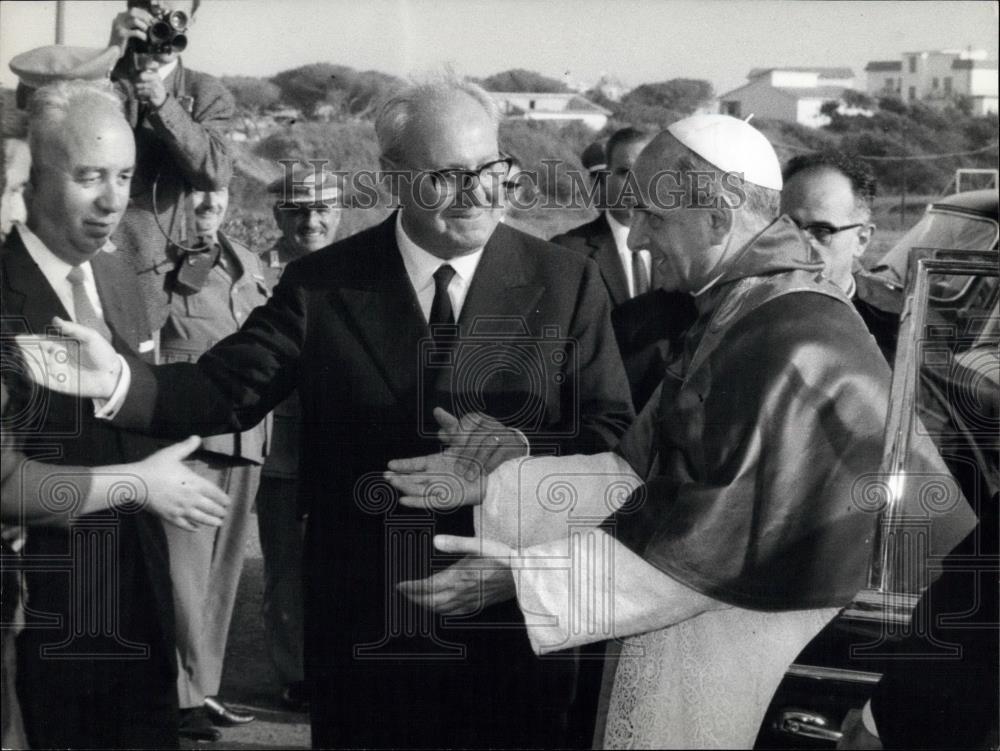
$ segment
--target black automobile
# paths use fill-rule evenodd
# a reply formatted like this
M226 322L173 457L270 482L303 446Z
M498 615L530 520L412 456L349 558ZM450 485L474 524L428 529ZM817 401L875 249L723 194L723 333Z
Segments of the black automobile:
M891 497L928 490L908 470L908 448L918 432L930 435L965 496L979 516L984 543L997 538L996 515L1000 445L1000 329L998 267L998 207L997 190L960 193L930 205L922 219L859 281L859 291L866 301L899 322L882 470L893 489L881 515L867 587L813 640L790 667L766 714L757 741L756 748L832 748L840 739L840 726L849 709L863 707L886 671L899 669L900 661L915 658L903 649L922 626L911 617L921 592L911 590L896 568L900 546L913 544L913 536L897 513ZM990 586L997 587L996 545L982 544L961 562ZM992 726L974 743L984 748L997 748L997 710L992 708ZM933 644L917 659L950 660L947 644ZM980 696L987 708L997 706L997 696ZM932 568L941 564L925 556L922 565ZM995 628L996 615L992 613L990 627Z

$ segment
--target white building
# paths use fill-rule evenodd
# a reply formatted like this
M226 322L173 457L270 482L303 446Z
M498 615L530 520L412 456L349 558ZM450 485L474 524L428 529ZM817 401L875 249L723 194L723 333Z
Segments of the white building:
M505 117L516 119L554 121L564 124L574 121L582 122L590 128L596 131L604 128L612 112L577 93L519 92L488 92L496 100Z
M796 68L754 68L748 75L748 83L719 97L719 112L742 118L750 116L788 121L812 127L819 127L828 123L829 119L819 111L826 101L842 101L844 92L854 87L854 73L850 68L832 67L800 67ZM858 112L841 105L841 112Z
M997 61L988 59L985 50L945 50L910 52L904 53L899 61L872 61L866 67L868 93L874 96L895 95L908 102L921 101L934 106L944 106L960 96L971 98L973 113L979 115L998 112Z

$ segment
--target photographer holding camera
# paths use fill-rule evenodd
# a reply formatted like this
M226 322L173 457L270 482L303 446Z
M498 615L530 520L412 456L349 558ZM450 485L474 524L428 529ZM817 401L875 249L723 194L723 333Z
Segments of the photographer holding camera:
M113 239L119 250L129 257L138 275L152 329L157 332L167 320L172 272L184 259L183 249L188 245L185 197L192 191L212 191L227 187L233 170L224 132L235 110L232 95L213 76L186 69L179 55L186 47L188 26L193 24L201 0L128 0L128 9L115 17L109 44L122 50L111 77L126 103L126 113L136 137L137 161L128 210Z

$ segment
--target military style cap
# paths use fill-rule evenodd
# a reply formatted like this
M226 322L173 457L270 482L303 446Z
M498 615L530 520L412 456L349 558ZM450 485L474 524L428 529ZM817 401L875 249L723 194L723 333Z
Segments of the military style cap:
M13 57L9 64L11 71L17 75L19 80L18 95L18 106L23 107L29 94L36 89L58 81L71 80L88 80L92 81L107 80L121 53L117 46L102 48L80 47L60 45L51 45L30 50Z
M726 115L714 114L689 116L672 124L667 129L678 141L724 172L741 173L745 181L774 190L781 190L783 185L779 161L773 148L765 136L745 121Z
M113 68L120 56L120 49L116 46L101 48L79 47L60 45L52 45L34 49L18 55L11 59L9 66L23 84L34 89L56 81L77 79L88 80L97 80L108 79Z
M590 172L607 169L607 164L604 141L597 141L590 144L583 152L580 157L583 167Z
M267 191L279 201L285 203L332 203L337 201L341 194L340 178L326 170L316 171L312 165L295 165L291 171L268 185Z

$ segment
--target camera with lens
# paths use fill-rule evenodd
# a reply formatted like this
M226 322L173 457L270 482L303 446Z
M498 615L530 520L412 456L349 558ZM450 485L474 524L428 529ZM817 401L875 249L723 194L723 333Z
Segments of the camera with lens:
M153 54L174 51L181 52L186 49L188 40L186 34L189 23L188 15L184 12L179 10L170 10L162 5L158 0L148 0L148 2L138 3L134 7L140 7L148 11L153 17L153 21L148 28L146 40L134 40L134 51L140 54Z

